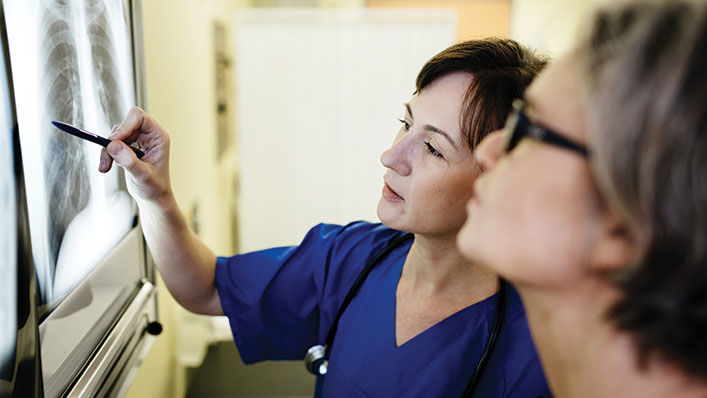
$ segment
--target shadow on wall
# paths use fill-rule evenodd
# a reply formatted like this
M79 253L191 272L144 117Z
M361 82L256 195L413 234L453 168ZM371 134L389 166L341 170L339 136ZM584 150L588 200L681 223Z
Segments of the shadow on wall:
M233 341L218 343L209 347L205 360L199 368L189 369L187 378L190 382L186 394L187 398L215 397L232 398L248 397L311 398L313 395L315 378L307 373L302 361L270 361L247 366L243 364Z

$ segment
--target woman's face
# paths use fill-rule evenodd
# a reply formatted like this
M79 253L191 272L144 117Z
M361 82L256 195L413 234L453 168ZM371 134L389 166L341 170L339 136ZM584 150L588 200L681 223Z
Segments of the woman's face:
M460 132L460 114L464 94L472 78L471 73L455 72L438 78L413 97L405 107L405 114L401 120L402 126L392 146L381 155L381 161L387 170L384 176L384 186L377 210L380 220L389 227L410 232L436 236L455 236L466 217L465 204L471 195L474 182L480 171L470 150Z
M596 241L599 214L597 196L590 171L588 159L575 152L530 138L523 138L510 153L506 154L507 130L503 129L488 136L478 147L475 155L486 174L477 179L473 196L467 205L468 218L457 238L458 245L466 257L486 265L517 284L535 285L556 284L567 286L570 279L582 276L586 267L579 266L588 261ZM587 143L584 128L584 112L580 98L580 78L574 64L568 57L563 57L544 71L526 91L527 114L532 122L539 124L579 143Z

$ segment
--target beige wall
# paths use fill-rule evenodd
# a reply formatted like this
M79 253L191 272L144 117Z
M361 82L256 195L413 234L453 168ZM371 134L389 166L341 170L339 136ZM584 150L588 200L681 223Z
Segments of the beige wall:
M171 155L170 164L173 189L178 202L184 212L194 217L199 227L199 235L217 252L227 251L231 248L227 238L223 238L221 220L217 215L220 205L218 187L219 179L215 143L214 63L212 37L212 23L214 18L223 18L227 25L230 21L231 7L223 2L198 0L181 0L177 2L166 0L143 0L143 22L147 88L147 104L149 113L162 124L171 135ZM199 208L195 215L194 208Z
M456 9L458 16L458 40L481 38L489 36L511 37L556 57L566 51L578 37L595 7L612 0L450 0L368 0L366 4L370 7L413 7L420 8L431 7Z
M457 11L458 19L457 40L476 39L492 36L505 37L509 36L510 20L510 1L505 0L392 0L368 0L368 7L398 7L421 8L451 8Z
M540 49L556 57L567 51L583 32L594 9L601 4L610 2L610 0L514 0L511 12L511 37L523 42L532 47Z

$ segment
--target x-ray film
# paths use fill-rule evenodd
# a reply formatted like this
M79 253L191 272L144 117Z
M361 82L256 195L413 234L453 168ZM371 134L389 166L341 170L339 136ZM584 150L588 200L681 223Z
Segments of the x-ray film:
M122 0L16 0L4 2L25 178L33 256L42 304L53 307L97 266L110 251L130 230L136 210L134 203L125 189L124 174L116 167L108 174L98 173L100 147L58 131L49 121L58 120L106 135L113 125L119 123L134 101L133 66L129 26L129 11Z
M0 221L0 285L0 380L12 380L16 344L17 322L17 254L16 185L14 171L14 158L13 131L8 84L5 74L4 57L0 56ZM3 50L0 46L0 55Z

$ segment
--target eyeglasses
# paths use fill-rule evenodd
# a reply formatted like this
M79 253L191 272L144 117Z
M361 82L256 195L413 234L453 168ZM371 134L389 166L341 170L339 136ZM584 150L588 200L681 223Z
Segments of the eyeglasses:
M589 157L589 151L585 146L574 141L560 134L542 126L534 123L530 120L525 112L526 106L526 102L520 99L515 99L512 104L513 110L506 123L506 128L510 129L506 149L507 153L514 149L524 137L531 137L545 143L569 150L577 153L585 157Z

